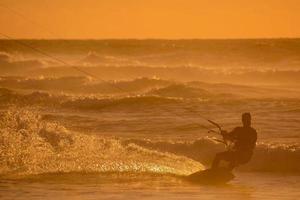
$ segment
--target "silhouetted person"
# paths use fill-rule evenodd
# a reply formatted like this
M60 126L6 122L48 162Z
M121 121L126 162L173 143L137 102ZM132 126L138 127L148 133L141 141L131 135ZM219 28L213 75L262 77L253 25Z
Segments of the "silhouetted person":
M219 153L217 153L212 164L212 168L218 168L219 166L220 161L223 160L229 162L229 164L228 169L231 170L235 167L241 164L244 164L250 161L251 157L252 157L253 151L256 145L257 138L257 134L256 130L251 127L251 117L250 113L245 113L242 115L242 119L243 127L237 127L232 131L228 133L227 131L222 131L222 135L224 139L225 140L233 142L234 144L233 148L227 151Z

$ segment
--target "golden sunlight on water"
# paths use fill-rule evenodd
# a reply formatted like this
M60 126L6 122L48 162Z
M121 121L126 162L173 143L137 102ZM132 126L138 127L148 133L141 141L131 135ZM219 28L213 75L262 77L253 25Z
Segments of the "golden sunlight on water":
M300 195L300 78L300 30L298 24L300 4L297 0L279 1L275 0L253 1L232 0L228 1L188 0L139 1L135 0L68 0L36 1L2 0L0 4L0 133L0 199L141 199L222 199L226 200L255 199L298 199Z
M27 179L15 180L2 180L0 184L2 189L1 195L1 199L23 199L34 198L53 199L53 197L58 197L61 199L118 199L123 198L142 199L163 199L167 198L176 199L188 198L215 199L232 199L236 200L241 199L296 199L299 195L298 185L299 177L295 177L282 175L268 175L260 173L238 174L239 178L229 185L221 185L209 186L192 184L174 176L162 176L146 174L69 174L59 175L51 174L29 177ZM273 191L277 190L276 195Z

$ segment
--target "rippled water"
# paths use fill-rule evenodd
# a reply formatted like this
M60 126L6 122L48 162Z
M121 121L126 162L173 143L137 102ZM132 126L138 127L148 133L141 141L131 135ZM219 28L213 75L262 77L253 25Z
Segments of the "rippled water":
M123 198L130 199L150 198L165 199L201 198L206 199L296 199L299 195L300 145L300 110L299 75L298 40L247 40L245 41L196 41L196 45L188 41L144 41L24 41L65 60L71 64L66 66L36 55L10 41L0 41L0 63L1 69L0 90L0 199L119 199ZM253 126L258 131L258 143L251 161L235 170L236 179L224 185L199 185L188 182L184 177L194 172L209 167L215 154L226 149L224 145L214 141L220 135L208 133L207 129L217 129L205 119L216 120L226 131L241 125L240 117L243 112L251 112L253 119ZM74 70L74 65L102 79L96 79ZM226 53L218 61L221 52Z
M238 173L236 179L228 185L215 185L210 186L200 185L195 185L184 181L175 177L161 176L141 176L137 174L133 176L119 175L110 175L92 174L88 175L78 174L52 175L45 175L19 180L0 180L1 194L1 199L125 199L137 199L228 199L297 199L300 194L298 187L300 179L297 177L286 175L279 175L260 173Z

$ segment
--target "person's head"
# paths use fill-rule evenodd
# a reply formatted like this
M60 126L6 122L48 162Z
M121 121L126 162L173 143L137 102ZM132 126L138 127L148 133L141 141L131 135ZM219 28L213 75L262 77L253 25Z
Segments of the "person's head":
M242 122L244 127L250 127L251 125L251 114L249 113L243 113L242 116Z

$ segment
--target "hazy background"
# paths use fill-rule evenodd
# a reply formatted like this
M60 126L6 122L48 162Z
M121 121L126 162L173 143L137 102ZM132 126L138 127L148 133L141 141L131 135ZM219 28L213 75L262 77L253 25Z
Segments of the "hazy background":
M287 0L283 1L279 0L254 0L250 1L246 0L228 0L224 1L216 0L150 0L146 1L134 0L45 0L28 0L24 1L16 0L0 0L0 21L1 31L16 38L91 38L95 39L112 38L165 38L169 39L188 38L244 38L299 37L300 33L299 23L300 17L300 2L297 0ZM21 19L19 15L12 15L12 10L22 13ZM30 23L26 18L31 19L35 24ZM41 24L44 28L35 25Z

